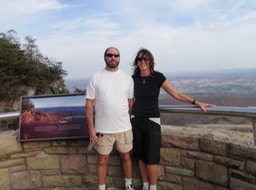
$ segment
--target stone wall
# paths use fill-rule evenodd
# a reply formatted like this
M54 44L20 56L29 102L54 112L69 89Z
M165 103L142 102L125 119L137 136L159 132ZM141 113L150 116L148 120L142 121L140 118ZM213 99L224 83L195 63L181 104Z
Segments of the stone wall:
M158 179L159 178L158 189L163 190L250 190L256 190L256 146L247 145L247 141L252 141L253 137L252 132L242 132L223 129L163 126L162 129L162 137L161 160ZM30 189L49 190L57 189L66 187L75 188L97 187L96 164L97 160L97 156L94 151L89 152L85 149L88 144L88 139L64 140L32 142L23 142L21 143L17 141L17 134L0 135L0 189L3 190L26 190ZM121 189L124 183L123 174L121 167L121 161L115 149L111 155L108 168L107 186L117 189ZM137 165L134 161L133 166L133 176L134 186L140 187L141 183Z

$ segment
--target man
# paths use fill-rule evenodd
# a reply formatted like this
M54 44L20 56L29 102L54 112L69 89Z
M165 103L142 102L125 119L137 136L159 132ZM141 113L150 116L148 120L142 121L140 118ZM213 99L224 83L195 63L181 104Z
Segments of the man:
M114 144L121 157L122 161L125 180L125 190L134 190L132 183L132 162L130 154L132 147L133 139L130 120L130 115L134 101L133 97L134 85L133 80L130 75L119 69L120 54L117 48L113 47L106 48L104 55L104 59L106 63L106 67L101 71L92 76L87 86L86 93L86 115L90 138L90 142L95 143L94 147L98 153L97 174L98 178L99 190L105 190L107 166L110 154L113 148ZM93 118L94 104L95 106L95 124ZM98 133L102 134L101 137L96 136Z

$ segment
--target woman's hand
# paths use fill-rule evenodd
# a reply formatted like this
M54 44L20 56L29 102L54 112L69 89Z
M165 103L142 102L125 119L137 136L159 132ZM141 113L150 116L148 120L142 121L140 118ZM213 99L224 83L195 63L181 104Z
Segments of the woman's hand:
M195 105L197 105L200 109L206 113L207 112L206 108L209 107L214 107L217 105L204 103L203 102L195 101Z

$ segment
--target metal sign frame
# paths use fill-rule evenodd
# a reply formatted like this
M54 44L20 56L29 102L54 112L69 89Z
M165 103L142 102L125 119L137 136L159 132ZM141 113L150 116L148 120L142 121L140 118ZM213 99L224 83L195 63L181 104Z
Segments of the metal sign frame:
M18 141L29 141L48 140L61 139L84 138L88 138L89 136L86 118L85 115L85 94L84 93L80 94L71 94L55 95L33 96L25 96L21 97L21 106L19 120L19 132Z

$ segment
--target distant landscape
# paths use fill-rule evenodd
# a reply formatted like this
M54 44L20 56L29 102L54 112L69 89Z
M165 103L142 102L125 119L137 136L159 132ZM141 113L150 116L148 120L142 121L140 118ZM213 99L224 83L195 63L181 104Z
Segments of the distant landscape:
M236 69L230 70L212 71L184 73L185 74L165 73L165 74L172 85L179 91L195 98L209 102L209 101L215 104L223 106L256 106L256 68L251 68L249 69ZM176 102L169 98L167 98L165 93L162 93L159 102L167 104L172 104Z
M174 88L183 93L193 97L197 97L203 100L207 100L219 105L226 106L256 106L256 66L255 68L245 69L222 70L212 71L189 72L183 73L164 73L168 80ZM84 78L82 79L72 79L66 80L65 84L71 93L77 88L81 89L85 89L89 78ZM160 96L159 103L162 104L176 104L174 100L167 95L166 93L162 91ZM233 100L227 99L226 101L226 97L233 97Z
M175 72L164 73L171 85L179 91L197 100L214 104L218 106L241 107L246 107L251 106L256 107L256 66L255 68L245 69L220 70L214 71L187 72L185 73L173 73ZM180 114L161 114L162 123L167 124L184 125L194 123L213 123L217 124L222 123L231 123L242 124L250 122L245 120L244 118L225 117L221 116L217 117L213 116ZM72 92L74 88L85 89L87 84L88 78L86 79L79 79L67 80L66 83L67 88ZM172 98L162 90L159 100L159 105L177 105L184 104Z

